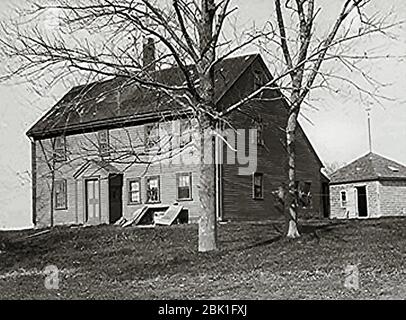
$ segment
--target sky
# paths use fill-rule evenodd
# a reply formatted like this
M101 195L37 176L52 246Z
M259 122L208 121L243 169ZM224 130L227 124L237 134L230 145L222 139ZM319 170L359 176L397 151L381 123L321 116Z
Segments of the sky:
M64 92L61 88L52 88L43 96L38 96L27 84L21 83L0 84L0 155L0 166L2 174L0 180L0 229L18 229L31 227L31 189L29 176L30 166L30 142L25 134L32 124L42 116ZM319 156L324 163L332 163L345 164L369 151L368 144L367 118L364 105L355 99L341 98L321 91L315 95L323 102L318 102L318 110L306 110L305 115L312 123L301 117L301 123ZM391 97L394 101L388 101L382 105L372 105L371 115L373 151L401 163L406 164L406 62L404 57L371 61L366 67L379 81L390 84L384 90L385 95ZM255 19L256 25L260 25L274 15L270 0L234 0L234 4L238 7L238 21L243 26L251 25ZM399 27L396 31L398 38L394 40L381 39L370 44L363 44L366 50L371 46L378 49L381 54L389 54L399 56L406 54L406 30ZM389 0L387 1L376 1L373 10L384 12L393 6L398 20L406 20L406 0ZM322 28L329 23L329 18L337 14L338 6L342 1L321 0L317 2L323 5L322 18L319 28ZM10 13L10 6L23 3L27 0L0 0L0 19L5 19ZM46 23L55 24L54 16Z

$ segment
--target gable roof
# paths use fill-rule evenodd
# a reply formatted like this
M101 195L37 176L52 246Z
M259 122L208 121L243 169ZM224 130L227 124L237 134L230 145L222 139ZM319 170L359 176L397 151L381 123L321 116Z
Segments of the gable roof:
M91 84L74 87L32 127L26 134L31 137L42 137L46 135L65 133L74 130L84 130L110 124L116 124L140 120L151 117L156 117L166 113L174 114L185 110L170 97L162 92L142 87L121 76L104 81L96 82ZM215 66L215 98L217 103L259 55L255 54L224 59ZM183 84L185 80L180 68L175 68L157 70L153 75L159 82L170 86Z
M92 176L98 173L113 174L117 174L121 173L117 168L110 163L106 161L97 159L88 159L72 176L76 179L82 175L87 172L90 172L91 177Z
M379 155L371 152L364 156L339 169L331 175L331 184L367 181L376 180L406 180L406 166L403 165Z

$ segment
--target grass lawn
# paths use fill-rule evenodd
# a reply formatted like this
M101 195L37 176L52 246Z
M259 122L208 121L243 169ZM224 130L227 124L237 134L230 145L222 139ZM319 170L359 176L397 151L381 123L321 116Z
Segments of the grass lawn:
M250 299L406 299L406 219L394 219L342 222L304 222L301 227L302 239L291 241L280 237L277 228L281 229L283 225L276 223L231 223L219 226L219 240L221 248L217 253L197 254L197 225L185 225L148 229L133 228L123 229L112 226L105 226L90 228L57 228L48 233L32 238L26 238L36 231L12 232L0 232L3 242L0 255L0 299L73 299ZM45 290L43 269L48 265L56 265L60 271L59 290ZM357 265L359 269L360 290L347 289L344 285L346 265Z

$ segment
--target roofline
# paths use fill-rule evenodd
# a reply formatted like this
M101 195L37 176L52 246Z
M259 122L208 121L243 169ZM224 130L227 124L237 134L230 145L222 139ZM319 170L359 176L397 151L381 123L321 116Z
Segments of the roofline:
M365 157L372 152L368 152L362 155L357 157L350 161L346 164L342 166L333 172L331 175L334 176L335 174L343 169L344 169L351 165L355 162Z
M215 104L219 104L219 103L222 99L235 84L242 76L246 71L260 55L259 53L254 53L256 54L248 54L234 57L230 57L230 59L240 57L244 57L248 56L250 57L254 57L251 63L247 64L241 71L224 91L218 98L215 103ZM227 59L222 59L225 60Z
M73 135L79 133L90 132L90 129L102 129L112 129L121 127L123 125L127 125L131 124L134 125L142 123L152 122L153 120L165 118L172 118L183 117L187 115L192 113L192 110L182 110L182 115L172 110L165 110L160 112L151 112L133 116L125 116L94 121L90 121L85 123L81 123L76 125L71 125L65 128L59 128L48 130L45 132L27 132L27 136L31 138L38 139L42 139L52 137L60 134Z
M63 133L73 134L79 131L87 131L89 128L98 127L114 128L120 125L130 123L136 124L140 122L151 121L158 117L165 116L166 112L170 116L174 115L172 111L152 112L134 116L125 116L100 120L96 121L91 121L74 125L71 125L65 128L60 128L48 130L46 132L42 131L32 131L37 122L47 117L54 109L52 106L25 134L30 138L39 139L54 136ZM246 54L227 58L230 59L241 57L254 57L250 63L245 66L237 76L217 99L215 103L217 105L228 92L241 77L252 63L259 57L263 64L263 61L259 53L254 53L252 54ZM81 85L70 89L54 106L58 105L66 96L79 88L82 88L87 85ZM185 115L189 113L189 111L184 109ZM265 69L269 72L268 68ZM112 80L110 79L105 81Z
M321 168L325 168L325 166L321 160L319 156L313 146L311 142L307 136L307 135L299 122L299 121L297 122L299 130L301 131L304 137L305 142L307 143L310 148L311 152L315 155L316 159L321 167Z
M236 79L232 83L228 88L228 89L224 91L223 95L218 99L216 103L220 102L222 97L228 92L241 77L245 72L248 68L250 66L258 59L258 60L268 74L269 78L273 78L273 77L269 69L266 65L262 57L259 53L255 53L257 54L247 55L248 56L254 56L254 58L251 63L246 66ZM310 147L311 152L315 155L316 159L321 167L321 169L325 167L319 156L313 146L303 129L299 122L298 121L298 126L302 133L304 137L305 141L305 143L309 145ZM276 88L283 98L283 102L284 102L286 107L286 98L278 88ZM237 109L230 111L232 112L237 110Z
M76 90L77 87L72 87L69 91L64 94L54 105L53 107L52 107L43 114L30 128L26 133L26 136L34 138L35 134L34 128L38 122L44 119L54 111L54 107L61 103L64 99L64 98L75 90Z
M377 178L358 179L349 180L337 181L330 182L330 185L336 185L345 184L362 182L385 181L406 181L406 177L375 177Z
M307 135L299 121L297 119L297 126L300 131L301 131L304 138L306 144L310 147L310 151L315 155L317 161L318 161L321 168L325 168L325 166L323 162L321 160L319 156L313 146L313 145ZM287 99L283 93L279 90L280 93L283 98L283 103L285 106L288 111L289 109L289 107L287 103Z

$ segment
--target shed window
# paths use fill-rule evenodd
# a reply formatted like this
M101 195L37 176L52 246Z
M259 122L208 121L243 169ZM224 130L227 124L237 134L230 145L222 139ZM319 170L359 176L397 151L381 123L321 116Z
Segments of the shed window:
M59 136L55 138L54 143L54 156L56 161L66 161L66 140L65 136Z
M128 203L131 204L137 204L141 203L141 180L139 179L130 179L128 185Z
M67 182L64 178L60 180L56 180L55 183L55 209L58 210L66 210L67 208Z
M347 192L345 191L341 191L340 196L341 203L341 207L346 207L347 203Z
M157 177L148 177L146 180L147 201L147 203L155 203L160 202L160 180L159 176L155 176Z
M192 198L192 174L190 173L179 173L181 174L177 174L177 199L180 200L191 200Z
M106 157L110 155L109 136L109 131L107 130L103 130L98 132L99 151L101 157Z
M254 173L253 178L253 198L256 199L263 199L263 174L261 173Z

